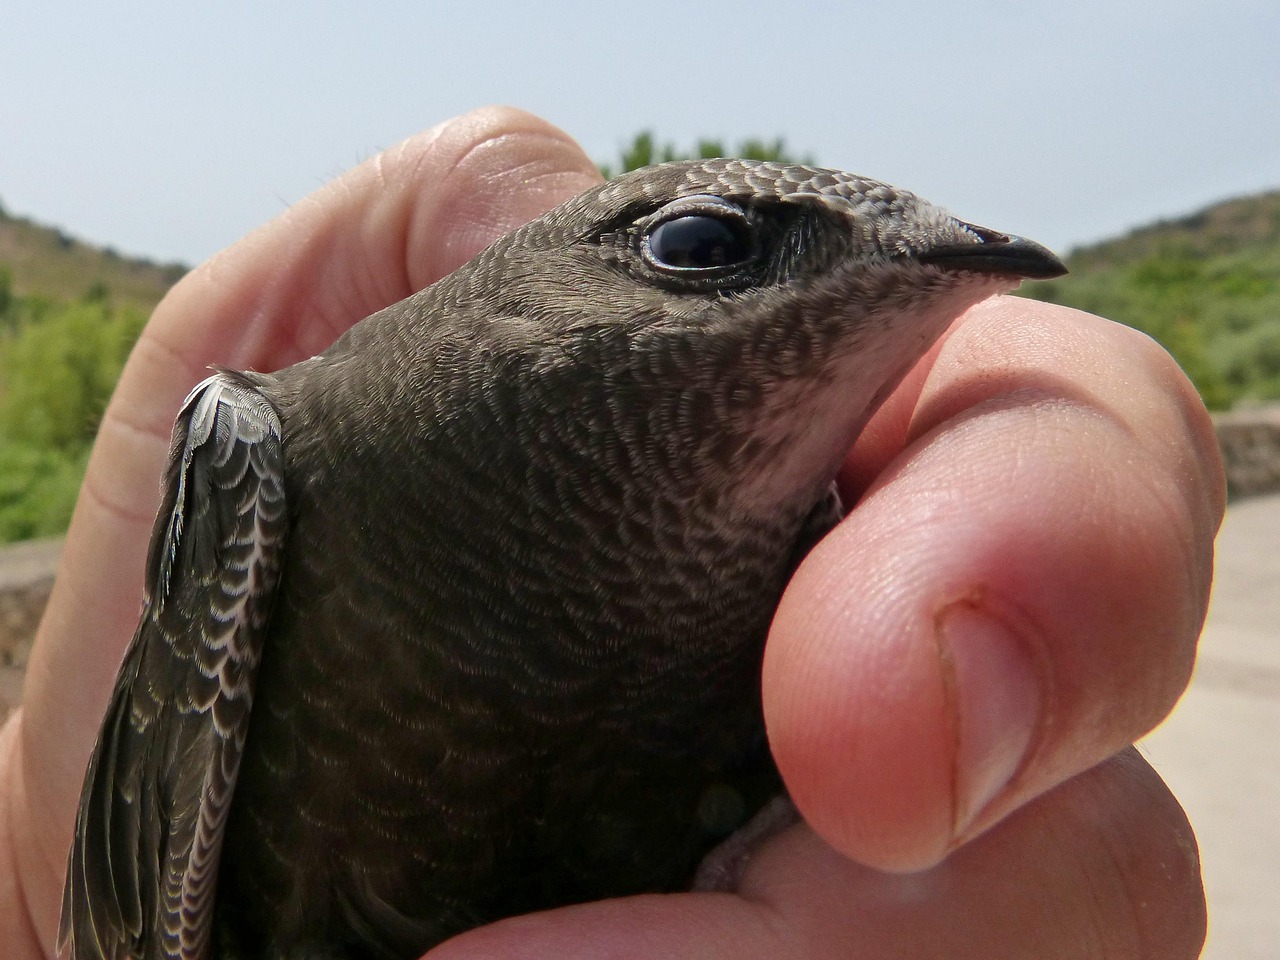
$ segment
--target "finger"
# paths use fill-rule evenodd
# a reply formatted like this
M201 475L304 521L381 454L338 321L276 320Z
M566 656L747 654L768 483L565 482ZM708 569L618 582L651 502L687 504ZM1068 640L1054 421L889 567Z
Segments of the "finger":
M1095 960L1117 957L1145 960L1192 960L1200 954L1206 922L1194 837L1179 807L1152 769L1131 750L1051 791L933 869L918 874L887 874L846 860L803 826L777 837L755 855L740 895L691 894L628 898L521 917L464 934L428 954L429 960L486 960L679 958L901 960L946 957L950 960Z
M1162 719L1186 685L1207 603L1214 535L1223 507L1221 466L1204 409L1168 355L1131 330L1075 311L1006 297L972 310L852 460L855 475L881 474L862 501L804 562L781 603L765 655L765 706L771 743L792 796L810 824L831 844L861 862L896 870L925 867L1023 803L1131 743Z
M84 766L124 647L137 623L144 549L152 527L172 419L184 394L215 364L271 370L316 353L352 323L455 268L495 237L600 179L597 170L564 133L522 112L495 107L466 115L409 140L358 167L185 277L160 304L132 354L105 416L65 546L57 580L29 666L22 733L28 776L29 805L51 892L42 916L52 916Z

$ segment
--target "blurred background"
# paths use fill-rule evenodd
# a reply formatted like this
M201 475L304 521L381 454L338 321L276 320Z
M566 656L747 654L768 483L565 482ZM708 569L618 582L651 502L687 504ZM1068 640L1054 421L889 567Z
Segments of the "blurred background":
M1276 441L1252 409L1280 400L1280 7L1271 0L1224 2L949 3L651 2L635 4L232 2L194 7L147 2L83 4L47 0L5 8L0 94L0 542L57 537L66 526L96 423L129 348L154 304L181 274L351 166L437 121L487 102L508 102L540 114L577 136L591 156L614 172L654 157L723 152L786 156L864 173L914 190L969 220L1025 234L1070 255L1071 275L1025 292L1089 309L1148 331L1179 359L1212 409L1246 411L1244 449ZM1208 957L1275 957L1280 899L1280 672L1269 597L1280 593L1275 555L1280 500L1266 496L1232 508L1221 553L1220 583L1197 683L1150 748L1201 831L1213 926ZM10 628L5 660L19 675L29 626ZM27 565L57 556L55 543L16 548ZM1261 464L1263 474L1280 477L1279 461Z

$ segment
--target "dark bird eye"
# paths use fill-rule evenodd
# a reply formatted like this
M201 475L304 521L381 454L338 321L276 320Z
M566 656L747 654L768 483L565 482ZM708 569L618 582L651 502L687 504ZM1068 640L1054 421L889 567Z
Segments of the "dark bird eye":
M744 262L751 257L752 248L746 222L740 219L701 213L693 213L659 223L649 234L647 242L649 255L657 265L673 268L703 270L729 266Z

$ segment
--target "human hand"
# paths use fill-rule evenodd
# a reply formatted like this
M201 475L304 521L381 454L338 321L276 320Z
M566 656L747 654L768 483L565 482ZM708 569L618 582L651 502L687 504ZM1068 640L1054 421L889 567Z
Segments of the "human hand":
M1198 400L1166 355L1129 330L1071 311L1005 298L972 310L882 410L851 455L845 484L868 495L802 566L781 606L767 650L765 695L772 742L792 794L811 824L782 833L757 851L739 893L626 898L513 919L468 933L436 949L432 957L718 956L1195 957L1203 931L1203 904L1192 836L1175 801L1133 751L1107 759L1160 720L1186 682L1206 601L1223 488L1213 438ZM136 624L143 565L173 413L209 364L273 370L318 352L353 322L450 272L496 236L598 180L594 167L559 131L514 110L485 110L457 119L370 160L187 276L155 311L105 416L28 673L23 706L0 738L0 938L16 957L52 955L66 853L83 773L122 652ZM1027 659L1003 654L998 631L981 627L978 610L1012 630ZM899 870L932 866L922 874L883 873L853 861Z

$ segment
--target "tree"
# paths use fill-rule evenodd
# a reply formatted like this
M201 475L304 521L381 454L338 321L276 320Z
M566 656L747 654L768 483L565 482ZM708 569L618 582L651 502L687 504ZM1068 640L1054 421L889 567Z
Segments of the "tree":
M729 156L756 160L768 160L784 162L814 163L809 154L799 156L792 154L786 147L784 139L779 137L769 142L760 138L749 138L739 141L736 147L726 149L725 141L706 138L700 139L694 148L686 151L669 142L658 144L652 131L646 130L637 133L630 143L621 149L617 164L600 164L601 173L607 178L652 164L681 159L704 159Z
M90 442L122 366L147 317L134 309L116 309L104 300L81 300L56 306L37 319L25 320L13 333L5 335L5 347L0 362L0 437L64 452L78 451Z

